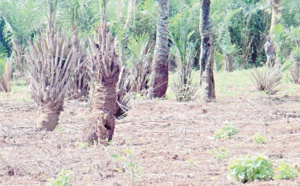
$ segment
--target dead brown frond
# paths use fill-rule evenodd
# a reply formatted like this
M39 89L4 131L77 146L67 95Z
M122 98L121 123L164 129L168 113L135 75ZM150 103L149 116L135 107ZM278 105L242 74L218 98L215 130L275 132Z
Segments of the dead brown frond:
M5 65L5 70L3 74L1 75L0 76L0 91L2 91L7 92L7 93L11 91L10 82L11 84L11 61L7 61Z
M264 67L260 69L257 68L251 71L251 78L256 87L257 90L262 91L266 91L267 94L274 94L278 91L276 89L280 82L282 75L282 74L278 68L276 67L269 68L265 67Z
M127 70L125 65L123 65L120 71L119 77L117 85L117 108L116 117L119 117L124 115L130 108L129 103L132 97L129 92L130 90L130 85L129 74Z

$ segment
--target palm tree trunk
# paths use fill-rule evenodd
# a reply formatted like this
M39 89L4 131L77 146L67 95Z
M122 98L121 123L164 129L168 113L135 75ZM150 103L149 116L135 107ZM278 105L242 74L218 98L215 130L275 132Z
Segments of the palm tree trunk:
M279 21L280 5L280 0L271 0L272 10L272 15L270 29L270 37L273 33L273 30L275 25L277 25Z
M200 66L200 76L201 78L200 83L202 90L202 99L206 101L208 101L212 99L215 99L215 85L213 71L213 66L214 60L213 53L214 55L213 40L211 30L211 24L209 19L210 7L210 0L202 0L201 9L200 33L201 35L201 45Z
M39 117L36 122L36 126L38 130L40 130L53 131L55 128L57 126L60 114L63 109L63 100L59 101L56 104L51 102L47 103L42 103L42 104L38 111L39 115Z
M168 57L169 53L168 46L168 28L169 6L169 0L158 0L158 18L157 25L156 42L153 61L152 68L152 73L150 83L150 90L149 94L150 98L160 98L164 96L166 92L168 84Z

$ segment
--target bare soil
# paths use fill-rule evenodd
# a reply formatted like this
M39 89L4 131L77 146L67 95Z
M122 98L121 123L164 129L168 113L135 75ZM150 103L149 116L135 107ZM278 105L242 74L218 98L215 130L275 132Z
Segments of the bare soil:
M0 185L47 185L47 179L54 178L63 170L69 170L73 172L70 185L132 185L133 179L136 185L182 185L243 185L227 178L230 159L248 155L265 155L272 159L275 167L281 161L300 167L300 95L286 96L273 96L261 95L231 98L227 97L218 97L217 101L206 104L199 102L179 103L175 101L163 100L138 100L133 103L133 107L126 118L118 120L114 137L112 143L107 146L100 145L88 147L81 140L83 124L88 121L90 110L88 102L76 100L66 101L64 111L60 117L59 126L54 132L39 132L35 130L34 122L38 118L35 105L31 99L22 99L22 93L13 93L8 97L1 92L0 97ZM215 140L213 136L215 131L224 125L224 122L231 122L238 130L238 134L231 139ZM275 180L248 183L245 185L300 185L300 179L296 178L292 180L274 181ZM214 157L214 151L222 147L227 148L229 152L228 156L220 160ZM267 144L256 144L253 140L253 133L259 133L268 139ZM132 179L131 169L128 165L131 161L127 155L132 153L135 173ZM120 155L124 160L111 157L116 154Z

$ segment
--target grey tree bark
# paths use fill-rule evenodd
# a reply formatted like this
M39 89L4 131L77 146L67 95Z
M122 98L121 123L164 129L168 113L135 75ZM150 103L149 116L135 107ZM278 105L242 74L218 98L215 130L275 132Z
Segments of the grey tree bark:
M272 15L270 29L270 37L273 33L273 30L275 25L277 25L279 21L280 7L280 0L271 0L272 10Z
M149 94L150 98L160 98L164 96L166 92L168 84L168 58L169 54L168 43L168 29L169 7L169 0L158 0L158 15L156 39L156 43L155 48L153 61L152 66L152 72L150 82L150 87Z
M211 25L209 17L210 9L210 4L211 4L210 0L202 0L201 4L200 17L200 26L201 44L200 65L200 84L202 91L202 98L204 101L208 101L212 100L216 98L215 91L215 84L213 70L214 56L213 37L211 31Z

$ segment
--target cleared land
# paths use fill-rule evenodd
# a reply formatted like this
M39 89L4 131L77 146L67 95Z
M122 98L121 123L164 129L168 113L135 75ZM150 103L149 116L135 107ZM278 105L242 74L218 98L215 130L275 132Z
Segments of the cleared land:
M270 157L276 166L281 160L300 167L300 87L283 81L278 94L270 96L255 91L249 77L249 70L231 73L221 73L217 75L217 98L216 102L205 104L199 101L184 103L179 103L173 100L147 100L139 99L132 102L133 107L126 118L118 120L112 145L87 147L81 140L81 130L88 117L90 111L88 102L75 100L66 101L65 109L61 116L58 128L53 132L36 132L34 128L34 122L37 116L34 102L29 97L29 87L15 85L10 96L0 92L0 185L47 185L47 178L56 178L61 170L72 170L72 177L69 182L73 185L131 185L133 180L128 163L132 162L128 156L132 154L135 165L134 181L136 185L239 185L227 178L230 159L246 155L264 155ZM238 134L229 140L215 140L213 136L215 131L223 126L225 122L231 122L238 130ZM300 178L295 178L294 180L274 181L248 183L248 185L300 185ZM253 136L256 132L268 138L267 144L258 144L253 141ZM228 149L228 154L223 159L217 158L219 148ZM122 156L124 160L116 159L116 155ZM172 98L170 91L168 97Z

